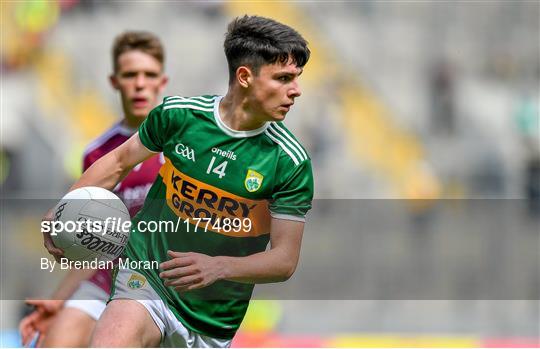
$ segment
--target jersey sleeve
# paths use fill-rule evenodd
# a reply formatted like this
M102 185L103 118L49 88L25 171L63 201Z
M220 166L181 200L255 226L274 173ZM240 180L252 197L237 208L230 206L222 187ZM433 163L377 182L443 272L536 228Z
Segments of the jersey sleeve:
M163 150L163 146L166 139L167 131L169 127L169 121L167 113L163 110L163 103L152 110L139 128L139 138L144 146L151 151L156 152L160 152Z
M284 176L285 180L279 184L270 201L270 210L272 217L280 219L285 219L301 221L305 221L305 216L312 206L314 188L311 161L307 159L295 167Z
M86 155L84 156L83 157L83 161L82 172L84 172L91 166L94 161L92 160L90 155Z
M83 172L84 172L95 162L101 157L101 154L96 153L98 152L93 151L88 153L83 156Z

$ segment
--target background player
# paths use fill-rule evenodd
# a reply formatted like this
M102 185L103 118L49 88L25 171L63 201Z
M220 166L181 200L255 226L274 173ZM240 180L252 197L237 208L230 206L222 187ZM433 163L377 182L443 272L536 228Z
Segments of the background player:
M154 106L167 83L167 78L163 73L164 59L164 49L159 39L151 33L130 31L119 35L114 42L112 53L114 71L110 78L111 85L120 92L124 116L123 120L116 124L90 144L84 152L83 168L84 172L97 160L126 141L132 136ZM40 335L37 346L52 347L87 347L96 322L101 315L109 297L112 280L109 270L71 270L49 300L29 300L28 303L35 306L35 310L21 321L20 326L23 344L27 345L38 331ZM132 216L140 209L148 191L156 176L163 160L162 156L156 154L135 167L113 190L124 201Z

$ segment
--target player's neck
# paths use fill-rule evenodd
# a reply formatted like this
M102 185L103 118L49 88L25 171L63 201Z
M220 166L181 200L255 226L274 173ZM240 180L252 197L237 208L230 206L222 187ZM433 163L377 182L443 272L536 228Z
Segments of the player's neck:
M229 92L220 102L219 108L219 112L222 122L231 129L239 131L248 131L257 129L263 126L265 122L256 119L250 111L247 102L242 98L235 98L234 95Z
M121 123L124 126L128 128L134 129L138 129L144 120L140 118L126 115L125 114L124 118Z

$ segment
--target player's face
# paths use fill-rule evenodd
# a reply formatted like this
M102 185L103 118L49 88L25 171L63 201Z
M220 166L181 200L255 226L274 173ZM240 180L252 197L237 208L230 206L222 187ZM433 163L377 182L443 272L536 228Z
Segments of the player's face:
M159 97L166 85L167 80L162 71L162 64L152 56L141 51L135 50L123 53L118 58L118 71L111 78L111 82L114 88L120 92L121 96L124 113L126 118L144 119L158 102Z
M282 121L294 103L295 99L301 95L298 79L301 74L303 69L298 67L291 61L284 64L279 63L261 66L258 75L253 75L252 80L250 98L250 105L252 106L254 114L260 116L266 121Z

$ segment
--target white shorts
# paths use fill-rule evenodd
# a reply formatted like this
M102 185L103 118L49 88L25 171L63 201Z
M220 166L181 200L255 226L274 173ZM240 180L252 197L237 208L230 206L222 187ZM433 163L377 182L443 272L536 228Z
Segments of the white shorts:
M106 306L106 304L109 298L109 294L96 285L88 281L82 281L79 287L71 297L65 303L64 307L78 309L87 314L95 320L97 321L103 312Z
M176 317L151 286L144 276L137 272L126 269L119 269L115 281L114 291L111 299L132 299L142 304L147 310L158 327L161 333L161 347L208 348L228 348L231 344L232 339L220 339L207 336L194 332L185 327Z

